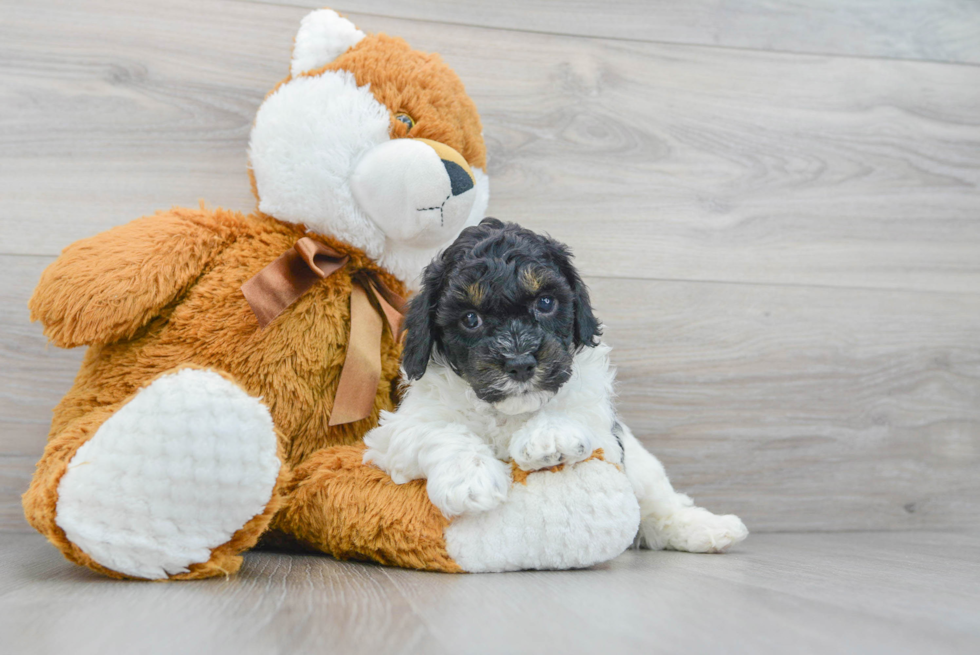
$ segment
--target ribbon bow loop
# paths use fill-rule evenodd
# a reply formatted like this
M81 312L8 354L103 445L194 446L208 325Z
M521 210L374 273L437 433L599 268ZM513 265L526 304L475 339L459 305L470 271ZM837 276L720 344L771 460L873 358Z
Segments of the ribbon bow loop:
M371 414L381 377L381 342L385 322L389 325L393 339L399 337L406 304L404 299L389 288L372 272L361 270L353 275L350 305L350 330L347 350L331 412L330 427L363 419ZM321 279L325 279L346 265L350 259L326 245L309 237L302 237L290 249L242 285L241 290L263 330Z

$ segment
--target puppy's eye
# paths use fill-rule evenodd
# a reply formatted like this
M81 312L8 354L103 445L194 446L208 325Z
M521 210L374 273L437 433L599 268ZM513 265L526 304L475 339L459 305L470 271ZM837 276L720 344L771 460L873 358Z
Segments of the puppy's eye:
M406 132L411 130L414 127L415 123L414 119L406 113L401 112L394 115L394 119L402 123L406 126Z
M543 295L537 299L534 306L537 312L541 314L546 315L553 313L557 309L558 303L554 297L549 295Z
M469 330L474 330L478 328L482 325L482 318L476 311L469 311L462 317L461 322L463 327Z

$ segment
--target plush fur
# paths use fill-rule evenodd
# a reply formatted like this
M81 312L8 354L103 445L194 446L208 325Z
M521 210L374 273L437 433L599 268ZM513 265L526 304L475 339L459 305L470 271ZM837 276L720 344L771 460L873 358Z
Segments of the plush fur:
M378 472L333 449L358 442L384 409L393 409L401 345L386 328L381 343L382 372L370 416L354 423L330 426L331 409L347 347L352 279L366 271L403 296L421 270L421 262L454 238L463 225L445 227L438 239L388 233L392 225L379 225L355 204L349 189L350 176L366 152L393 139L409 138L395 113L410 111L416 122L411 135L435 140L462 153L481 193L470 193L475 217L486 203L485 158L479 118L456 75L436 57L411 50L403 41L382 35L365 36L333 12L322 10L303 21L293 58L293 73L270 94L257 118L250 151L251 174L260 209L249 216L223 210L177 208L145 217L69 246L44 273L30 303L31 314L56 346L89 346L74 386L55 409L48 443L23 502L28 521L73 561L114 577L190 578L231 573L241 564L238 553L254 545L273 523L280 537L340 556L366 557L392 564L459 571L449 556L428 546L445 525L425 519L435 510L387 480L397 502L380 493L359 504L353 499L377 482ZM262 330L240 290L242 284L308 234L350 258L346 266L315 286ZM225 396L202 392L195 378L179 372L189 366L203 370L218 390L229 385L246 399L235 427L222 417ZM274 484L254 476L236 479L222 462L258 456L267 474L270 429L277 438ZM198 476L230 475L226 483L253 485L236 504L222 501L222 484L199 485L192 495L180 481L192 469ZM105 471L115 471L141 503L124 511L109 508L122 491ZM181 502L225 516L223 522L182 522ZM415 521L376 522L394 501L402 504ZM430 173L450 181L449 169L441 163ZM351 506L336 507L339 498L351 498ZM392 167L411 166L411 161L395 160ZM160 468L171 455L176 463Z
M277 455L277 437L268 409L257 399L213 371L186 368L159 378L116 412L76 451L58 488L57 523L70 541L112 569L129 575L153 578L189 572L188 566L208 561L212 550L229 541L236 531L254 516L264 513L282 465ZM174 421L172 416L193 417L194 430L186 430L183 421Z
M377 33L354 41L353 26L329 10L321 10L304 19L296 44L305 52L308 44L339 40L340 44L355 42L337 58L314 68L322 59L294 54L293 74L270 92L258 113L250 142L250 175L260 210L283 220L302 223L318 233L332 235L360 249L413 288L421 268L465 226L474 224L484 216L488 199L485 148L479 116L459 79L438 55L412 50L403 40ZM436 143L458 153L476 186L469 193L451 194L450 176L443 163L417 140ZM394 140L411 139L417 148L405 147L378 167L379 151L389 151ZM394 116L408 114L414 123L410 129ZM430 208L449 203L452 211L435 213Z
M597 452L594 457L577 465L533 473L516 470L515 479L506 500L491 510L465 514L452 521L445 530L446 550L460 567L469 572L491 572L527 569L555 569L582 568L614 558L630 546L636 534L641 513L629 481L616 466L604 461L601 453Z
M297 77L306 72L321 68L333 61L364 38L366 34L332 10L325 9L310 13L302 19L300 28L295 38L290 68L291 76Z
M714 516L674 491L659 462L647 452L617 417L613 402L614 372L609 361L609 347L597 341L600 331L585 287L571 263L568 249L555 241L514 225L487 218L479 226L469 228L425 271L423 288L413 300L408 319L409 332L403 360L406 373L412 380L396 413L382 412L380 425L366 436L365 461L375 463L399 483L426 478L429 498L447 517L480 515L505 503L511 490L510 461L524 471L535 471L561 465L573 467L600 449L606 461L623 467L635 495L621 501L627 513L638 505L642 515L638 538L645 547L717 553L744 539L748 532L737 516Z

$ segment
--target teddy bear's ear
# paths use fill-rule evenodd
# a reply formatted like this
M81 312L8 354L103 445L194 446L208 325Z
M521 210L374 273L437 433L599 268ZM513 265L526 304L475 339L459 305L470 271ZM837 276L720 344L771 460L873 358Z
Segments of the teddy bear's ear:
M300 28L295 38L291 62L291 74L294 78L304 72L318 69L331 62L365 37L365 33L357 29L353 23L329 9L321 9L309 13L302 19Z

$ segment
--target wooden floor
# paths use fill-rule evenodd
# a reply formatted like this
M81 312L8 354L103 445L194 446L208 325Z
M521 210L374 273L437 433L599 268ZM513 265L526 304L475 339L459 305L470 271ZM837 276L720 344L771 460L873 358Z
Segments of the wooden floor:
M736 552L718 556L632 550L606 565L585 571L470 575L433 574L334 561L325 557L250 553L242 572L231 578L189 583L131 583L107 580L70 564L33 534L0 534L0 645L5 653L100 655L107 653L245 655L256 653L426 653L529 653L716 653L793 654L860 653L905 654L976 653L980 642L980 534L904 533L770 534L754 537Z
M596 571L456 578L257 553L239 578L194 585L119 585L74 570L27 530L18 502L44 443L52 407L70 386L82 353L48 347L25 304L42 270L70 242L167 206L207 203L247 211L254 206L244 168L248 132L262 96L287 73L289 50L301 16L324 0L85 0L0 0L0 441L0 651L207 652L395 651L520 652L545 649L693 652L980 652L978 538L959 534L980 521L980 3L963 0L740 0L567 0L357 0L336 4L366 31L384 31L442 55L459 73L482 113L488 148L492 214L548 232L573 246L604 321L619 369L620 410L635 432L663 459L675 483L713 510L739 513L754 533L741 551L720 558L632 552Z

